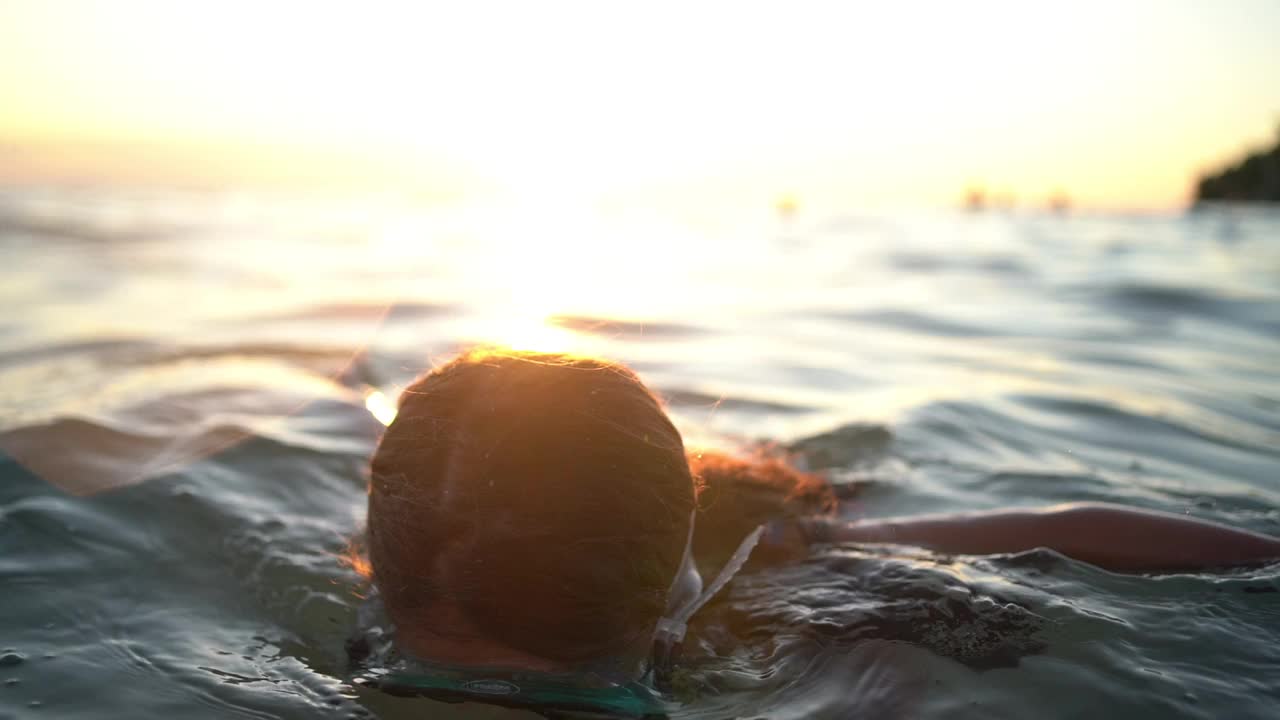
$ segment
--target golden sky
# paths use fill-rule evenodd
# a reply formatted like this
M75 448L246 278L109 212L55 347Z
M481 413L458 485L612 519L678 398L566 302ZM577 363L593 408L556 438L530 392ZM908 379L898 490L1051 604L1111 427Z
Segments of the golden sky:
M667 202L770 202L783 195L832 205L953 204L971 184L1037 205L1059 188L1083 206L1166 209L1185 203L1194 174L1274 137L1280 116L1280 3L1267 0L1040 3L1011 2L759 3L458 2L442 3L126 0L6 0L0 4L0 181L98 180L153 183L278 182L393 186L433 198L493 194Z

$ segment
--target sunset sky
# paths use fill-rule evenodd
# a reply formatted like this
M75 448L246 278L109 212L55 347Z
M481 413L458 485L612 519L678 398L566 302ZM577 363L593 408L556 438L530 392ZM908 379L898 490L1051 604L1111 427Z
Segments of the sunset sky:
M832 205L953 204L975 184L1035 205L1060 189L1081 206L1167 209L1185 204L1195 174L1274 138L1280 121L1280 3L1267 0L1040 3L1007 2L807 3L386 3L7 0L0 4L0 182L99 181L152 184L323 184L400 188L432 199L494 194L666 202L755 202L783 196Z

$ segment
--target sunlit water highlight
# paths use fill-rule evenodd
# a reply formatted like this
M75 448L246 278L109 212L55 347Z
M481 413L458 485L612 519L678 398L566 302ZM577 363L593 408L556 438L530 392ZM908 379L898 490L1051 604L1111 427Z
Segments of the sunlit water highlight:
M0 366L0 713L7 717L498 717L507 711L396 698L351 685L343 641L351 630L362 585L338 559L363 522L363 469L401 386L462 343L483 341L606 354L628 361L665 397L691 442L723 445L763 439L783 441L848 488L848 514L875 515L1095 500L1180 512L1280 535L1280 216L1261 212L1158 217L917 214L678 219L599 215L562 210L415 209L394 201L323 203L239 194L12 191L0 196L0 245L4 250ZM901 549L850 547L822 550L802 565L746 573L693 629L682 715L693 717L1271 717L1280 699L1280 567L1150 577L1115 575L1041 551L1012 557L944 557Z

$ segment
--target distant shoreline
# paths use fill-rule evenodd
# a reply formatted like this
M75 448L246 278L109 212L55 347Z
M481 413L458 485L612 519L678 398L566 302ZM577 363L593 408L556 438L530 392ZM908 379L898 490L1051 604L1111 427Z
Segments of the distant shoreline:
M1197 182L1194 203L1195 207L1211 203L1280 203L1280 129L1276 139L1272 146L1253 152L1234 164L1215 173L1204 175Z

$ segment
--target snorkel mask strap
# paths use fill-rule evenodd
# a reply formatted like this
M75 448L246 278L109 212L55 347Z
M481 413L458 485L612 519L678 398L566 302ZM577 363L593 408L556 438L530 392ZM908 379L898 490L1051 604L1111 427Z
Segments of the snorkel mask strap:
M747 535L709 586L703 590L700 576L692 559L693 526L695 512L691 517L689 536L680 568L672 585L667 614L658 621L655 636L655 646L650 668L658 681L663 682L668 674L673 650L683 641L690 618L717 594L743 567L757 544L765 528L761 525Z

